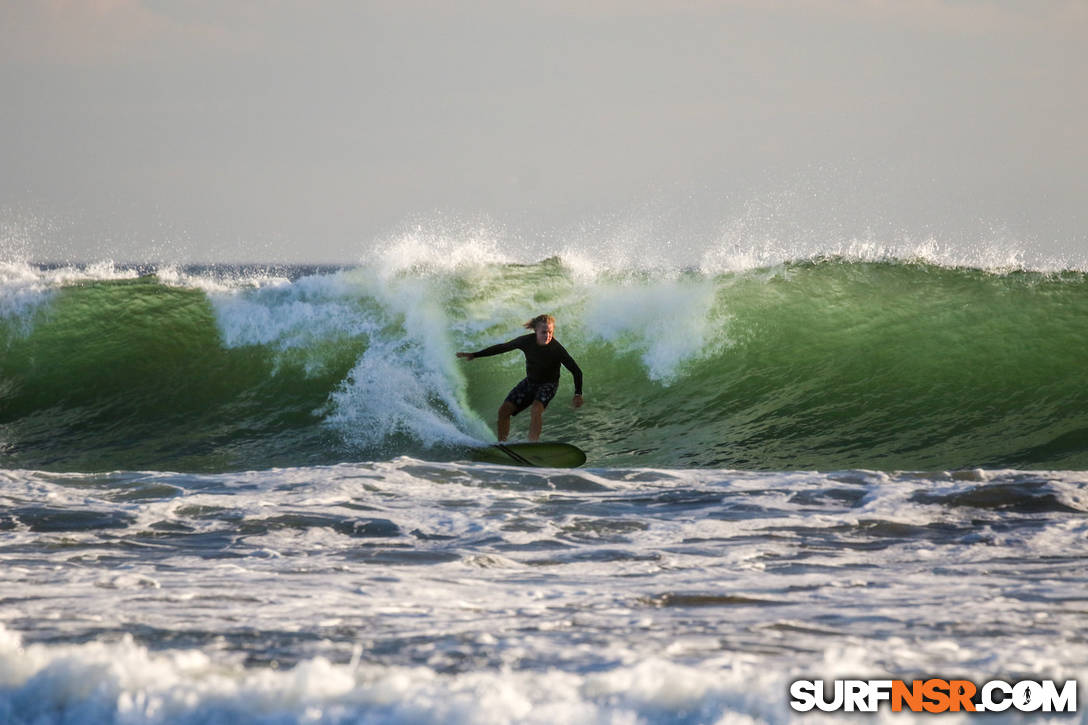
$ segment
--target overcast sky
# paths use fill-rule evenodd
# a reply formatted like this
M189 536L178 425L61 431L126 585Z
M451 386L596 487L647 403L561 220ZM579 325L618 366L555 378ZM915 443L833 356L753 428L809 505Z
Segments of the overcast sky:
M579 229L651 226L653 234L712 240L742 227L768 235L927 235L954 240L992 234L1053 250L1088 247L1088 3L1083 0L437 0L1 0L0 22L0 253L42 259L142 261L359 261L373 245L418 225L439 229L486 223L541 250Z

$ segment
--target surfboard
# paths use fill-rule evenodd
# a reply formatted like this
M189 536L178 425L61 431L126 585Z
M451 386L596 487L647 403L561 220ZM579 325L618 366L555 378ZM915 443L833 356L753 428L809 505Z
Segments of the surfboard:
M586 462L586 454L576 446L560 442L524 442L520 443L501 443L470 450L470 459L477 462L492 463L519 466L572 468L580 466Z

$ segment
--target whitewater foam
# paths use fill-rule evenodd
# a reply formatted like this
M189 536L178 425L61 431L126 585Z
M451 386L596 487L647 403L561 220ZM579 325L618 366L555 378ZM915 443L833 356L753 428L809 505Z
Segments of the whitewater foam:
M587 676L563 672L476 672L445 676L425 667L382 667L332 663L320 656L285 670L266 668L245 669L192 650L152 652L127 637L118 642L63 646L22 645L19 636L0 627L0 714L12 725L40 722L123 723L299 722L320 723L425 721L450 723L671 722L693 711L718 722L763 722L787 717L784 701L772 704L767 696L786 684L783 675L760 672L747 657L739 657L709 671L652 659Z
M666 384L674 382L683 363L716 355L730 343L721 332L725 322L717 309L717 289L707 279L603 286L585 304L578 324L587 331L587 342L596 339L612 344L621 352L632 350L637 351L651 379Z
M294 282L284 279L277 279L267 284L247 277L243 286L235 282L225 287L215 283L202 287L207 292L214 308L224 344L229 348L253 345L270 345L282 350L314 348L325 342L343 338L365 337L374 333L381 325L360 303L360 290L338 273L300 278Z
M404 459L377 463L201 475L155 472L90 475L5 471L3 508L26 524L0 536L3 586L34 594L3 609L0 631L0 718L8 722L158 723L163 722L342 722L404 718L469 722L618 721L645 722L792 721L786 693L792 678L940 676L1071 679L1085 674L1076 590L1085 538L1080 514L1047 503L1054 492L1083 495L1084 473L988 471L972 476L845 471L832 474L640 469L529 470Z
M330 397L331 411L326 423L337 428L347 439L364 446L375 445L391 434L407 434L426 444L474 443L488 435L485 425L467 406L463 380L457 370L457 362L449 335L450 321L445 308L449 301L449 288L444 284L433 285L427 277L383 278L362 270L359 274L367 295L378 302L378 310L369 313L379 317L381 325L372 325L368 347L343 383Z

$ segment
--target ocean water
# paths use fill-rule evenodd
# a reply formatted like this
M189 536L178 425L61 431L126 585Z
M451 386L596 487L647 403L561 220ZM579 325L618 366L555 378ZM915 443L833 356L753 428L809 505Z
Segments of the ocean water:
M1082 267L858 247L839 254L765 258L708 255L696 264L603 264L572 254L513 261L487 245L460 244L434 252L402 246L349 267L69 265L0 264L0 723L780 723L844 718L790 710L789 683L796 679L1080 679L1088 678L1088 323L1088 280ZM515 337L524 321L542 311L558 317L556 335L585 370L586 406L573 410L568 373L545 417L545 439L572 441L587 451L587 466L574 470L523 469L466 462L468 448L493 439L494 412L524 369L520 354L463 363L453 354ZM906 721L913 716L884 711L851 719ZM1040 720L1006 711L989 722Z

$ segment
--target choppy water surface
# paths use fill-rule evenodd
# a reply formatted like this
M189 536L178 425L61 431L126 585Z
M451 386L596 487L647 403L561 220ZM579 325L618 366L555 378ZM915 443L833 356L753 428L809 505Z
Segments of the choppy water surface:
M970 472L961 474L795 473L635 470L533 471L402 458L390 462L210 475L139 473L90 475L8 472L3 479L3 639L0 652L6 683L0 707L29 721L60 712L86 712L156 722L241 712L248 717L388 718L415 717L473 721L622 720L713 722L730 712L778 722L790 718L785 688L794 677L963 675L1073 678L1086 672L1085 614L1088 480L1079 473Z

